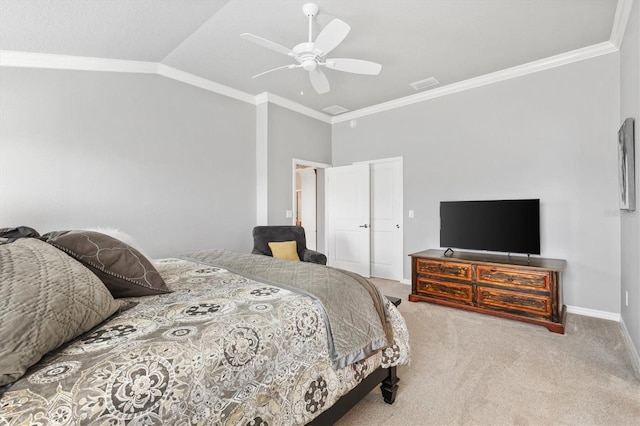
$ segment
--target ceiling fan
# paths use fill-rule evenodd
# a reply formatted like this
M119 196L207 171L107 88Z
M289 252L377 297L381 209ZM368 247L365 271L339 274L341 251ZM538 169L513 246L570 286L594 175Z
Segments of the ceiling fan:
M308 41L301 43L290 49L279 44L249 33L240 34L242 38L272 50L289 56L295 59L297 63L278 67L258 74L251 78L255 78L276 70L285 69L302 68L309 72L310 81L315 91L320 95L330 91L329 82L321 67L352 73L370 75L376 75L380 73L382 66L374 62L356 59L342 58L325 58L328 54L342 42L350 31L350 26L339 19L333 19L318 35L315 41L312 41L312 20L318 14L319 8L317 4L308 3L303 6L303 12L308 18L309 24Z

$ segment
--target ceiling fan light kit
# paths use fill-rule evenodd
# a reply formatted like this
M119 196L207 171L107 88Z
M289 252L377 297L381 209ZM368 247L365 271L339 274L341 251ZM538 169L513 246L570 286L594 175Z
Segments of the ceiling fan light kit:
M321 67L325 67L333 70L364 75L378 75L383 67L379 63L357 59L343 58L333 58L329 59L325 57L345 39L350 30L350 26L339 19L334 19L317 35L315 43L312 39L312 32L313 18L319 13L319 6L314 3L303 4L303 13L308 17L309 23L308 41L296 45L291 49L261 37L248 33L241 34L242 38L269 49L294 58L297 64L291 64L278 67L268 70L253 76L255 78L276 70L285 69L301 68L308 72L311 84L315 91L319 94L330 92L330 84Z

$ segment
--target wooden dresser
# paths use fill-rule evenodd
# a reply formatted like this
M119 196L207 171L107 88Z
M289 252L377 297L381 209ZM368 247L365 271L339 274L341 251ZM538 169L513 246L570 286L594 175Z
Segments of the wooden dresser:
M409 296L409 302L425 301L545 326L549 331L564 334L566 318L566 308L563 304L561 276L566 264L566 260L525 257L464 252L455 252L450 256L445 256L443 250L427 250L410 255L412 260L412 292Z

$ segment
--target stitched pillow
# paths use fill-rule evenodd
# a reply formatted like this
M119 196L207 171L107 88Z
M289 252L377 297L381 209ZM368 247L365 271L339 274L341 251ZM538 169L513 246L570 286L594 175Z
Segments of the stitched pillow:
M296 241L287 241L283 242L269 242L268 245L272 252L273 257L287 260L300 261L297 251L297 245Z
M152 263L137 250L123 242L108 235L93 231L76 230L72 231L60 231L48 233L42 236L43 240L63 251L82 263L99 277L115 298L144 296L161 294L171 292Z
M112 227L105 227L99 226L84 229L87 231L92 231L108 235L134 248L139 252L152 263L155 265L154 261L143 250L139 245L133 238L132 236L116 228Z
M10 383L21 377L30 366L36 363L48 352L96 326L114 313L120 307L120 303L114 299L101 281L83 265L61 251L35 238L22 238L12 243L0 244L0 299L2 303L0 314L0 386Z

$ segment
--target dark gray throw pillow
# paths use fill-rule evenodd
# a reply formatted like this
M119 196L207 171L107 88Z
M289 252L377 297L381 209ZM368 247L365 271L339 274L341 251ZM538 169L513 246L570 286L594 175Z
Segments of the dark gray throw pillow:
M150 261L136 249L125 243L108 235L93 231L79 230L51 232L43 235L41 239L63 251L82 263L98 276L115 298L144 296L161 294L170 292L159 273Z
M10 242L14 241L21 238L39 238L40 234L33 228L26 226L17 226L19 227L5 228L0 228L0 238L6 239Z

